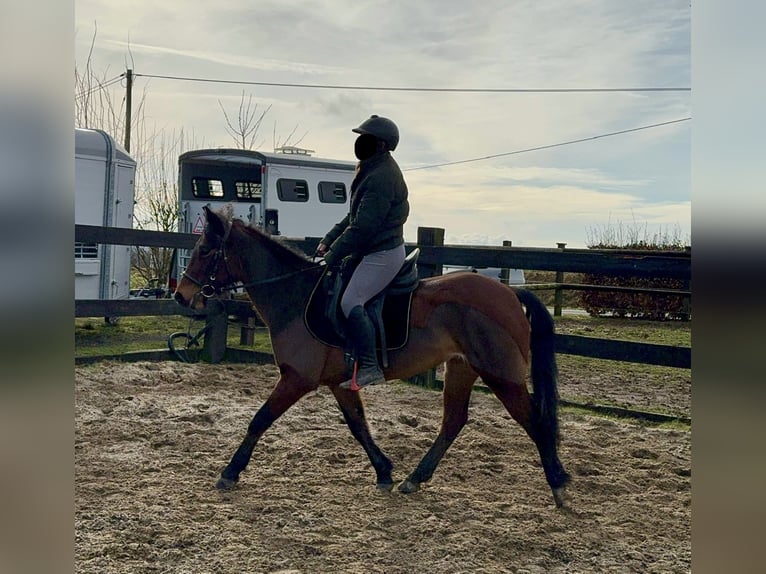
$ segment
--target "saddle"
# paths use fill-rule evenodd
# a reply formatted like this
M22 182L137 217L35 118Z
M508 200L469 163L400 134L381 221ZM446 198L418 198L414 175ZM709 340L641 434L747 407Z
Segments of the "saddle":
M388 351L399 349L407 343L409 332L409 320L412 295L419 284L417 265L419 249L415 248L405 259L398 273L388 286L364 306L375 327L382 366L388 367ZM328 267L323 273L313 290L306 308L304 319L305 325L313 336L327 345L344 348L346 341L344 326L345 319L340 308L340 302L345 288L359 261L345 258L339 269Z

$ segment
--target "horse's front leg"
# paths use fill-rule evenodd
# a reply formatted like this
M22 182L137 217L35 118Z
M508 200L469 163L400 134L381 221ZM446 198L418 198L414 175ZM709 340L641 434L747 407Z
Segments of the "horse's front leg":
M224 468L216 485L217 488L223 490L232 488L238 480L240 474L248 464L255 446L260 438L273 423L303 396L316 389L318 385L301 377L297 372L288 366L280 366L280 379L271 394L250 422L246 436L234 454L228 465Z
M393 485L392 474L393 464L377 445L372 438L366 419L363 404L359 393L342 389L335 385L332 389L347 424L352 434L365 450L376 472L378 489L387 491L392 489Z

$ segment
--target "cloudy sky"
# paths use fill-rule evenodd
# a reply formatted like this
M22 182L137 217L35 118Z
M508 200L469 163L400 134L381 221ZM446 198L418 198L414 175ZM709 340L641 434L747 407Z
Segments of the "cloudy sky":
M137 75L134 94L146 93L145 121L164 129L189 131L205 147L232 146L218 101L235 113L243 90L262 110L271 105L261 136L264 151L272 147L272 130L282 139L296 127L302 145L321 157L353 160L353 128L372 113L391 117L399 126L402 140L395 154L409 184L412 210L406 231L407 241L415 241L417 226L444 227L447 242L498 245L509 239L517 246L552 247L558 242L581 248L604 229L640 230L642 235L669 233L687 241L691 232L690 146L691 121L523 153L517 152L691 117L690 91L484 92L480 90L567 90L690 87L690 9L689 0L586 0L374 1L232 0L218 4L170 0L77 0L75 20L76 59L82 67L97 27L92 66L107 79L123 72L128 61ZM303 84L346 87L329 89L170 80L149 76L166 76L275 84ZM356 90L348 87L437 88L463 91Z

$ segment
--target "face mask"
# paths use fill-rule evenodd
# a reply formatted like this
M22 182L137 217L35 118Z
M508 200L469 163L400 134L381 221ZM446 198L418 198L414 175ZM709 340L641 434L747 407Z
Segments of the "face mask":
M360 160L364 160L373 156L377 150L377 139L373 136L369 134L362 134L355 140L354 150L356 157Z

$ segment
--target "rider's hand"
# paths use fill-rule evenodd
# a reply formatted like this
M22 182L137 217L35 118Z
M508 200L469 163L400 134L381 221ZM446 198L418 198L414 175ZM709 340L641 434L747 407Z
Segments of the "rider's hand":
M316 256L320 257L324 257L328 250L328 246L324 243L320 243L317 248L316 251Z

